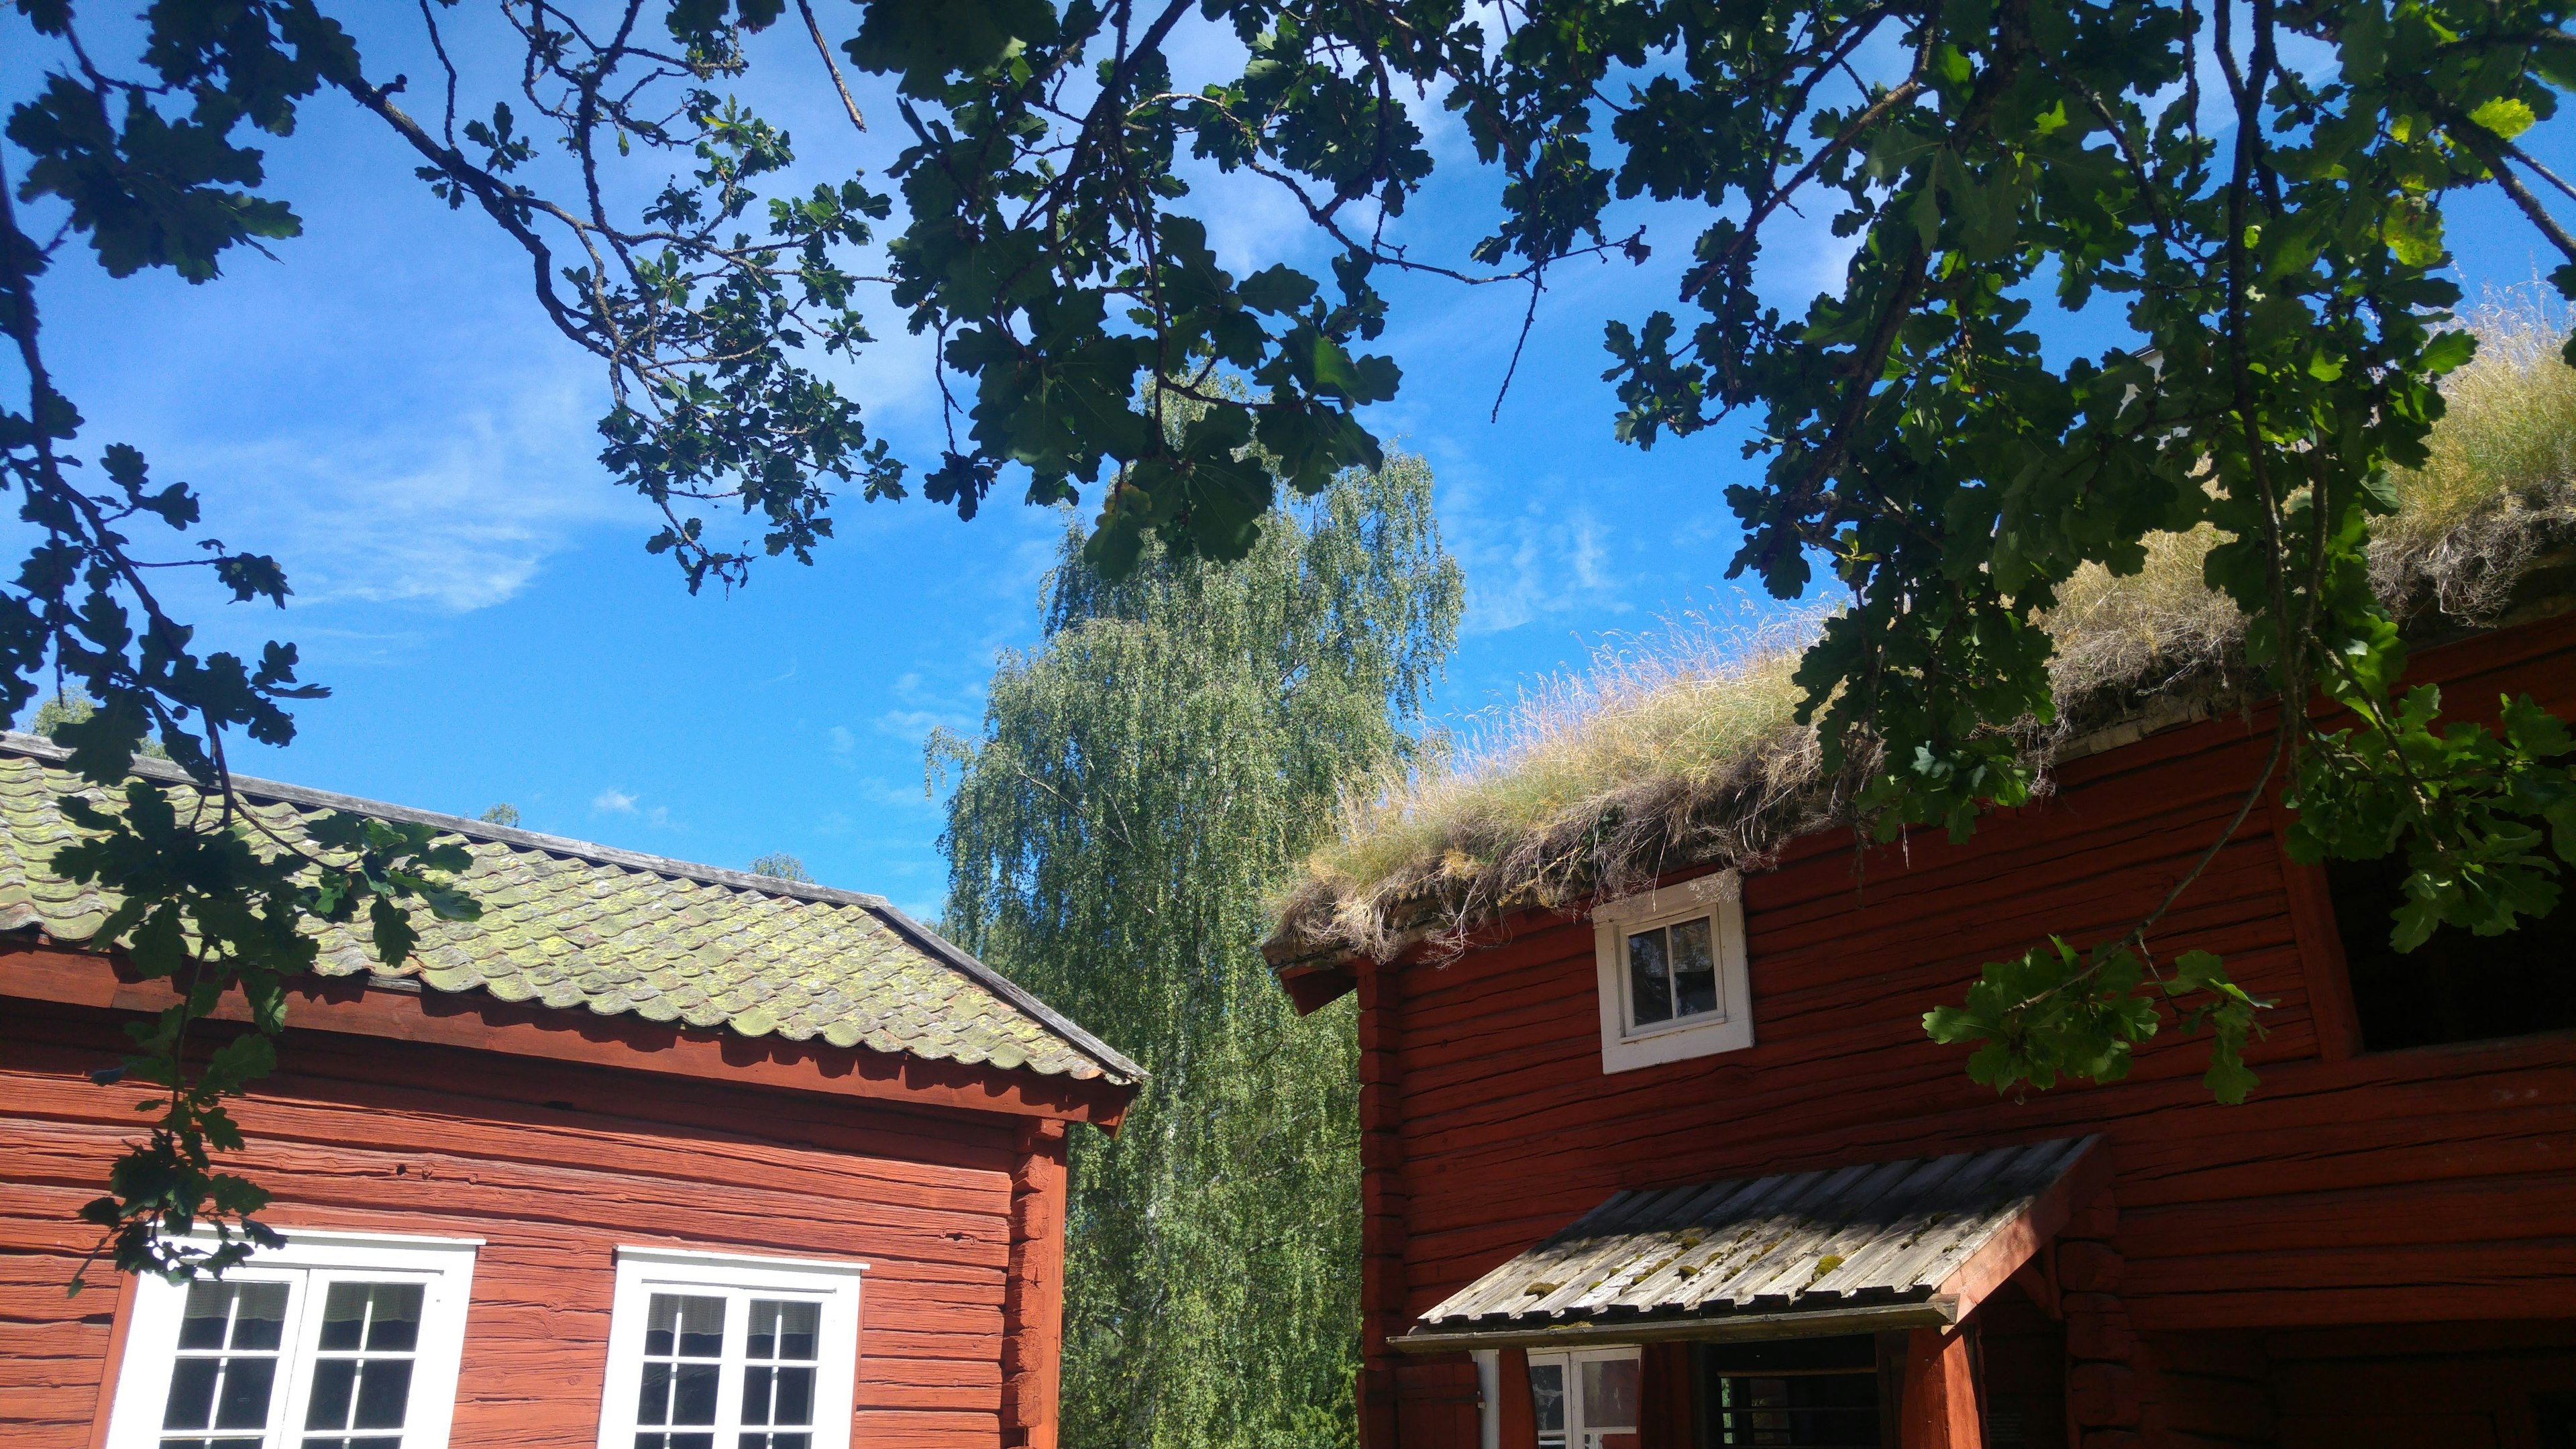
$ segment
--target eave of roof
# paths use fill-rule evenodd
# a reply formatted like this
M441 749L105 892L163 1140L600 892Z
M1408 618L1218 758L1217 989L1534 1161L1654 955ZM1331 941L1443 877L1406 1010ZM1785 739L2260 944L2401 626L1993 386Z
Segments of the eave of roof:
M950 943L881 896L742 872L272 780L234 775L232 785L247 800L309 809L342 811L433 827L442 833L581 862L728 889L863 910L882 923L914 951L967 978L1090 1059L1107 1074L1126 1083L1141 1083L1147 1075L1143 1068L995 970ZM14 731L0 731L0 756L15 755L60 768L70 752L41 737ZM198 789L197 782L180 767L141 757L131 767L136 776L162 784Z

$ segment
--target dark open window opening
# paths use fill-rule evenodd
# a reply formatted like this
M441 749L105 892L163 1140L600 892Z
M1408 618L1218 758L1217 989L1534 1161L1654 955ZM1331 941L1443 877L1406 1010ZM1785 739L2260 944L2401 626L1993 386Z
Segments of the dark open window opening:
M1754 1343L1697 1345L1695 1367L1701 1416L1697 1443L1719 1449L1735 1446L1797 1446L1801 1449L1883 1449L1879 1342L1867 1335Z
M2325 869L2364 1047L2376 1051L2512 1037L2576 1027L2576 908L2565 902L2543 919L2524 918L2518 930L2481 937L2465 929L2444 925L2412 952L2400 954L2390 942L2393 912L2402 900L2402 881L2410 869L2402 849L2374 861L2329 861ZM2576 873L2561 877L2561 887L2576 894Z

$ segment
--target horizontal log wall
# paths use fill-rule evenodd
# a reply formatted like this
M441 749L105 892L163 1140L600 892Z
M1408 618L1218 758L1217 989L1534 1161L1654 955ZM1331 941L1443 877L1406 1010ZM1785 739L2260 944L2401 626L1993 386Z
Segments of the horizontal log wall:
M2355 1053L2331 927L2260 806L2156 934L2159 951L2216 950L2252 992L2278 1001L2249 1055L2265 1080L2247 1106L2217 1106L2200 1083L2206 1043L2163 1037L2142 1050L2129 1080L2002 1098L1965 1078L1966 1051L1926 1040L1921 1014L1960 997L1985 961L2015 955L2055 931L2080 945L2121 931L2155 905L2235 812L2267 748L2257 722L2226 718L2074 762L2040 804L1988 819L1965 845L1932 832L1854 860L1849 836L1809 838L1745 881L1754 1048L1608 1076L1600 1068L1592 926L1583 917L1523 915L1456 960L1409 959L1361 1031L1394 1047L1402 1096L1382 1199L1403 1204L1401 1318L1407 1320L1617 1191L2102 1132L2111 1139L2127 1314L2138 1330L2564 1316L2576 1305L2576 1033L2383 1054ZM2490 635L2419 657L2458 715L2492 715L2499 691L2529 692L2562 717L2576 717L2576 620Z
M508 1449L595 1445L617 1243L866 1260L854 1433L867 1446L1000 1444L1002 1360L1015 1167L1025 1168L1013 1118L901 1110L879 1102L757 1089L300 1030L282 1046L282 1065L236 1112L252 1144L238 1165L279 1199L262 1217L279 1226L480 1237L452 1444ZM32 1449L88 1447L117 1295L113 1273L92 1272L105 1288L68 1300L63 1289L94 1237L72 1219L132 1130L134 1087L93 1087L84 1074L121 1055L115 1017L90 1008L0 999L0 1442Z

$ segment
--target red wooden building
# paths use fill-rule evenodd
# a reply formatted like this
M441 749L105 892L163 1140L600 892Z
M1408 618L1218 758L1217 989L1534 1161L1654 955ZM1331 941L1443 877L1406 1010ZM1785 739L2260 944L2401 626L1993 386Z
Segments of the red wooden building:
M856 1445L1047 1446L1054 1444L1066 1134L1114 1128L1143 1075L1131 1062L881 900L267 783L241 782L257 813L283 834L321 808L432 823L469 841L480 923L427 923L423 948L399 975L379 974L356 934L325 928L320 974L296 994L276 1071L236 1111L251 1145L231 1164L277 1195L262 1219L288 1241L216 1283L114 1282L75 1298L64 1290L96 1236L73 1217L133 1132L135 1087L93 1085L87 1074L123 1055L122 1025L170 998L89 942L113 904L51 875L45 862L73 834L54 801L77 788L49 744L9 735L0 741L0 1435L12 1449L436 1449L450 1445L673 1449L836 1449ZM185 791L177 773L144 762L139 771Z
M1925 1039L1922 1013L1957 998L1981 967L2055 931L2081 943L2125 930L2226 826L2265 750L2262 711L2151 730L2134 727L2065 753L2052 795L1953 844L1937 835L1870 852L1857 879L1849 833L1820 831L1740 873L1704 860L1590 911L1526 911L1482 923L1463 953L1419 945L1372 960L1286 932L1270 949L1301 1004L1359 993L1367 1244L1362 1431L1368 1449L1652 1449L1755 1444L2030 1449L2576 1446L2576 906L2503 939L2441 938L2402 960L2385 945L2394 879L2386 866L2303 868L2280 848L2280 813L2257 810L2159 933L2160 950L2214 949L2271 1009L2252 1057L2264 1081L2247 1105L2218 1106L2199 1082L2206 1046L2166 1034L2142 1050L2129 1080L2000 1098L1965 1078L1964 1052ZM2510 691L2576 717L2576 620L2499 629L2417 654L2455 714L2473 717Z

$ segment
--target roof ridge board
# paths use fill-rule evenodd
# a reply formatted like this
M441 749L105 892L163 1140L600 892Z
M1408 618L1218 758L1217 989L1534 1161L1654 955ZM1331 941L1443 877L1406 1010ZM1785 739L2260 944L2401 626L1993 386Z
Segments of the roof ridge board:
M500 844L718 886L865 909L918 948L990 990L1114 1072L1141 1083L1148 1075L1144 1069L1035 997L1032 993L922 925L882 896L689 862L412 807L235 773L231 778L236 791L255 798L324 809L338 809L433 827ZM71 751L40 736L9 730L0 732L0 753L18 754L57 765L66 762ZM140 755L131 762L134 773L163 782L204 788L187 770Z

